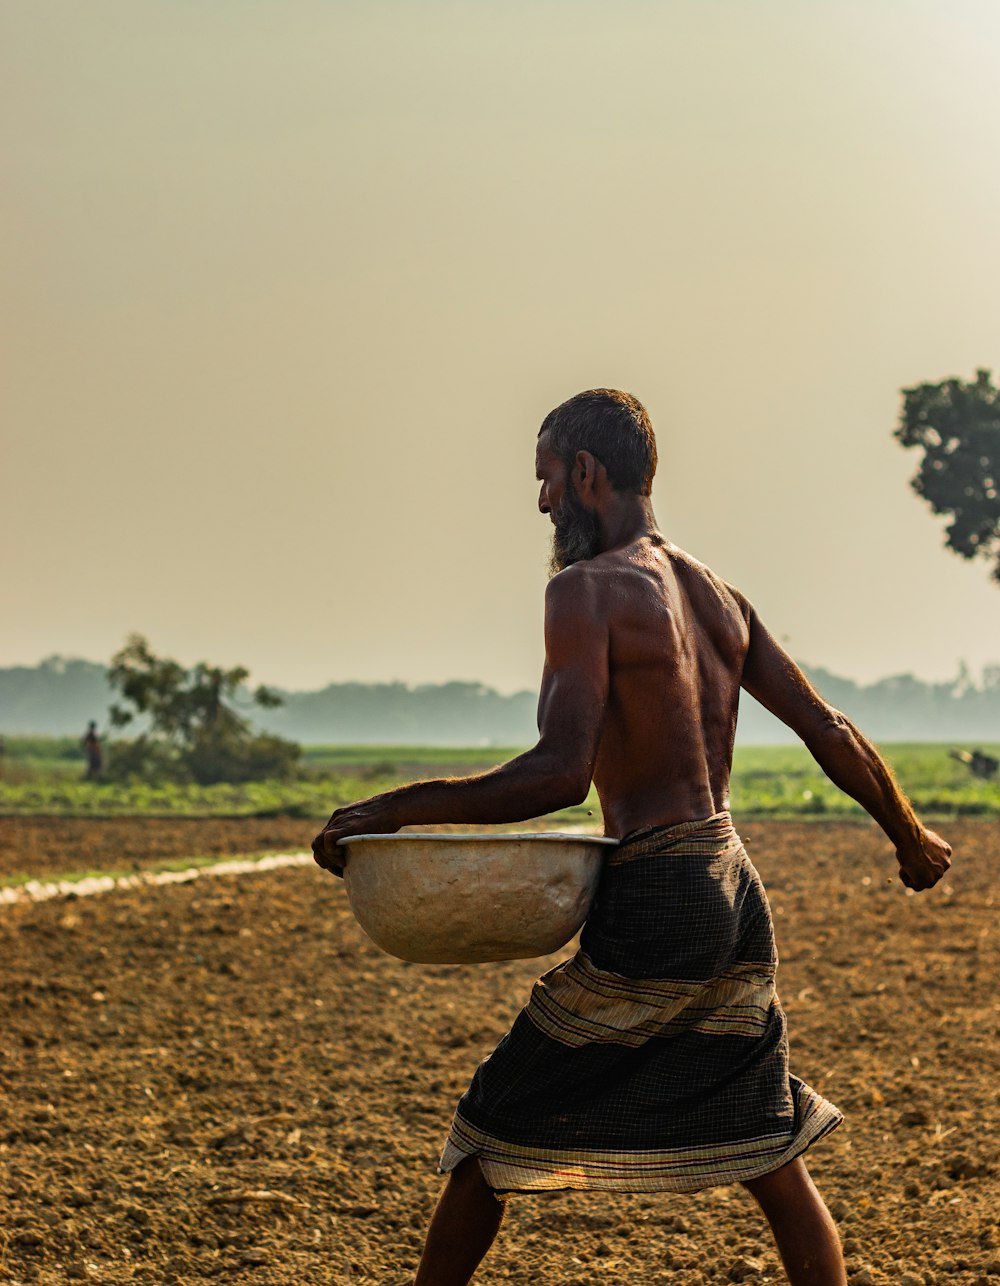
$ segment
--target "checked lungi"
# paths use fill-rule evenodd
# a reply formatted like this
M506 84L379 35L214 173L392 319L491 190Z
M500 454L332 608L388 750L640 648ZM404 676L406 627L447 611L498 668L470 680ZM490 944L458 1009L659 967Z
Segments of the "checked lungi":
M493 1053L481 1063L457 1109L440 1164L443 1173L475 1154L488 1184L497 1192L574 1188L620 1191L692 1191L759 1177L789 1162L842 1122L841 1112L789 1072L785 1020L775 989L776 954L768 898L727 812L703 820L636 831L610 852L576 955L548 972L534 985L529 1002Z

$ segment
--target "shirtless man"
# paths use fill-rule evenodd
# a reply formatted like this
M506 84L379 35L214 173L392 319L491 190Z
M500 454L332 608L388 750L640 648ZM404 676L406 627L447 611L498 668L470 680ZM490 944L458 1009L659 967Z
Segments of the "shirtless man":
M747 690L801 738L829 778L871 813L895 848L900 880L914 891L931 888L950 866L950 846L922 825L874 747L815 691L741 594L659 534L649 498L657 451L648 416L636 398L611 390L591 390L569 400L545 418L537 443L538 506L554 522L553 565L545 602L545 663L539 703L539 741L532 750L481 776L414 783L337 810L312 845L319 865L339 873L344 859L337 840L360 833L391 833L406 825L503 823L530 819L583 801L594 780L609 835L623 840L608 864L577 955L538 981L529 1004L460 1103L441 1168L451 1173L429 1229L416 1286L466 1286L503 1221L501 1193L559 1187L689 1191L719 1183L742 1182L763 1208L793 1286L843 1286L846 1277L836 1229L800 1154L842 1119L835 1108L788 1073L784 1021L773 987L774 951L766 898L728 817L729 781L740 688ZM592 1007L613 992L616 1011Z

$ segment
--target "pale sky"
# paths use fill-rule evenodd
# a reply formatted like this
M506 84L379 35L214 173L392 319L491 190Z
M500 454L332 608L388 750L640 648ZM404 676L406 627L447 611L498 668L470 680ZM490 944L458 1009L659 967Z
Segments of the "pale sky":
M864 681L903 671L941 678L1000 659L1000 593L984 565L966 564L942 547L942 525L906 485L919 460L892 441L901 386L1000 365L1000 7L992 0L619 0L413 0L7 1L0 11L0 153L4 157L0 341L4 355L0 664L31 663L53 652L106 660L132 629L178 659L248 664L257 679L300 689L335 681L479 679L507 691L537 685L549 522L537 514L533 456L537 427L549 408L580 389L604 384L632 390L651 410L662 459L653 499L663 531L743 589L798 658Z

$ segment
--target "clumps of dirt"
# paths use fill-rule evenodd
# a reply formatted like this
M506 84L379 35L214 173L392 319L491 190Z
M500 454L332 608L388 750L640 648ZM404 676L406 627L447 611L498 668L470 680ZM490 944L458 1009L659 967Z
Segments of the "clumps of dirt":
M409 1283L440 1183L434 1170L452 1111L474 1068L512 1021L546 960L477 966L413 966L381 954L363 935L347 908L342 883L312 867L11 908L0 913L0 952L8 972L0 1003L0 1281L56 1286L75 1281L193 1285L210 1280L278 1286L402 1286ZM745 829L749 850L769 886L782 958L778 981L789 1018L792 1069L845 1110L847 1124L810 1153L810 1166L842 1229L852 1286L986 1286L1000 1280L1000 1174L995 1157L998 962L993 885L1000 849L996 825L969 821L948 829L957 852L954 870L937 890L914 897L895 882L886 844L873 828L841 823L750 823ZM784 1280L764 1222L742 1189L725 1187L692 1196L565 1193L511 1199L504 1231L476 1278L486 1286L590 1286L602 1282L768 1283Z
M306 850L325 818L313 822L292 818L160 818L127 817L107 818L5 817L0 824L0 880L26 876L42 880L61 875L90 871L126 872L145 869L171 859L251 853Z

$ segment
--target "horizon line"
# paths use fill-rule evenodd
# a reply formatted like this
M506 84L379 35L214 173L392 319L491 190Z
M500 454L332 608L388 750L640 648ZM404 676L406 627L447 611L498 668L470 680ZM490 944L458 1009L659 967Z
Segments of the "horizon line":
M396 677L384 679L330 679L318 686L293 688L274 681L258 681L257 685L274 688L288 694L308 694L320 692L335 686L383 687L400 686L413 690L425 688L439 688L455 684L482 688L507 699L527 694L537 696L537 687L527 686L504 690L481 678L453 678L434 680L409 680ZM894 679L909 678L926 685L957 684L963 680L982 681L988 672L1000 666L1000 660L984 663L977 671L961 658L957 659L955 673L947 678L926 677L909 670L892 672L870 680L862 680L832 669L826 665L818 665L793 657L796 663L807 672L822 673L836 680L848 682L861 689L870 688ZM32 662L0 662L0 671L16 669L36 670L53 662L65 664L78 663L108 668L108 662L81 656L55 652ZM187 666L191 669L198 661Z

